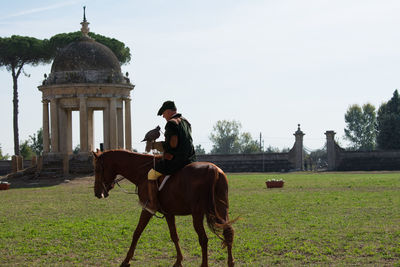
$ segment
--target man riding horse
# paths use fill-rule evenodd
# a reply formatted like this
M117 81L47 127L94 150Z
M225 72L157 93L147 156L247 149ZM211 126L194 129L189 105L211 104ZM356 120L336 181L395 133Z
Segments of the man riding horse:
M163 152L163 159L155 163L154 169L151 169L148 173L148 184L149 202L143 206L149 213L155 214L158 208L158 201L157 196L158 190L157 179L163 175L169 175L184 167L186 165L195 161L196 159L191 133L191 124L179 113L177 113L177 109L173 101L165 101L157 113L158 117L162 115L166 122L164 135L165 137L165 141L153 143L151 148Z

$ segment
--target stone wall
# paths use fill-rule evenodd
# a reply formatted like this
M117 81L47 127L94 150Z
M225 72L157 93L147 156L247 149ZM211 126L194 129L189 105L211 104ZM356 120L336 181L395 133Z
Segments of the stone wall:
M46 157L40 165L40 171L38 168L38 175L45 177L56 177L63 176L67 174L85 174L89 175L93 174L93 159L91 155L87 156L73 155L68 155L68 167L69 168L65 169L63 157L59 155L55 155L52 157ZM12 160L0 160L0 176L3 176L12 173ZM24 160L23 168L28 168L33 166L31 160Z
M326 131L327 141L328 165L328 170L345 171L366 171L389 170L400 170L400 151L347 151L342 148L334 141L334 137L335 133L332 131Z
M8 174L12 172L12 161L10 160L0 160L0 176L2 176ZM31 160L24 160L23 166L25 167L23 168L31 167Z
M9 173L11 173L12 169L11 162L11 160L0 160L0 175L5 175Z
M215 164L219 167L225 172L276 172L287 171L295 168L294 162L290 162L289 157L289 153L256 153L252 154L215 154L197 155L197 161L203 161L210 162Z
M341 151L338 158L337 162L336 170L341 171L352 171L361 170L365 171L384 170L400 170L400 151L371 151L367 152L349 151Z
M240 154L215 154L197 155L197 161L204 161L213 163L220 167L225 172L279 172L293 170L303 170L303 137L305 134L301 131L299 123L297 131L294 134L295 138L295 142L291 150L287 153L262 153Z

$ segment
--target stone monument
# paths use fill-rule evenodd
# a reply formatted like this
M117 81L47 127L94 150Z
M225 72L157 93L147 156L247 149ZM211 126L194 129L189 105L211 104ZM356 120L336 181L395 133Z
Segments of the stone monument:
M73 152L72 143L72 111L79 111L80 139L80 147L79 156L86 159L96 147L94 143L94 110L103 111L103 137L104 149L111 149L124 148L128 150L132 150L131 137L131 104L130 91L134 89L128 78L122 74L120 64L114 53L107 47L97 42L88 35L89 31L87 19L86 21L85 11L81 29L82 37L63 48L55 58L52 65L50 74L38 88L42 92L43 112L43 150L44 162L48 159L60 159L64 161L62 165L65 173L65 161L69 161Z

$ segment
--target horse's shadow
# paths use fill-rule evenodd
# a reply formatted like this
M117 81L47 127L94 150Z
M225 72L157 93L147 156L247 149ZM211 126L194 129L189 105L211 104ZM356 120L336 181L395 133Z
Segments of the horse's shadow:
M89 174L85 175L79 175L57 176L38 176L30 175L16 176L8 175L4 176L0 176L0 182L8 182L10 185L8 190L26 188L38 188L49 187L58 185L68 183L72 181L83 177L92 176L92 175Z

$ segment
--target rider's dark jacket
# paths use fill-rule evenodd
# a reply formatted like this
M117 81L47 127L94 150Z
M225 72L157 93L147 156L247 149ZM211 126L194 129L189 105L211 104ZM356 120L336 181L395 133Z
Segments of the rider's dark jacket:
M162 160L156 162L155 166L155 170L163 174L171 174L176 171L188 164L196 161L196 157L191 134L191 125L181 114L177 113L166 123L164 136L166 141L162 142L164 151L164 155ZM178 140L176 148L171 146L171 138L176 135Z

